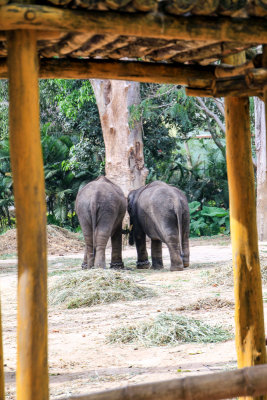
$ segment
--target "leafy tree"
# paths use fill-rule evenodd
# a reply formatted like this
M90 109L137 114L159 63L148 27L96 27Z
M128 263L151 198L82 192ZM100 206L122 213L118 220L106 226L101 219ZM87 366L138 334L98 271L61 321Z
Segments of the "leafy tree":
M225 157L225 142L224 138L223 105L210 99L204 101L200 99L201 103L197 102L197 99L186 96L183 88L172 85L159 85L143 84L142 89L142 102L140 107L132 110L133 117L141 115L143 124L146 164L149 170L148 181L160 179L177 186L186 192L189 201L198 200L203 204L211 201L218 206L228 207L228 190ZM211 134L211 140L199 139L199 133Z
M228 193L225 160L225 152L223 103L209 99L186 98L183 87L172 85L141 84L141 106L131 108L131 116L133 123L141 118L143 130L144 152L146 166L149 171L147 182L159 179L177 186L186 192L190 202L199 201L201 211L204 207L228 207ZM41 134L43 151L49 221L65 226L70 224L74 229L77 224L74 213L74 201L79 188L105 171L105 151L98 111L93 91L89 81L81 80L41 80L40 84ZM8 145L6 140L8 133L8 121L7 116L8 108L7 81L0 81L0 173L1 178L0 211L0 220L9 225L7 211L13 203L12 184ZM203 134L211 134L211 139L199 138Z

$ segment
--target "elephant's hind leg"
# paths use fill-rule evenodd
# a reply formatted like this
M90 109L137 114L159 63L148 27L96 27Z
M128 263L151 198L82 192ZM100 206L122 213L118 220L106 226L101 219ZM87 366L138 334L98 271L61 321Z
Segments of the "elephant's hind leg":
M111 238L112 248L111 261L110 268L119 269L123 269L124 265L122 259L122 224L120 224L120 225L116 230Z
M175 238L169 238L169 239L166 244L167 244L169 250L171 262L170 271L181 271L184 269L183 262L181 255L181 252L180 247L178 243L177 237L173 237Z
M102 268L105 269L106 265L105 252L109 237L110 237L110 232L107 230L101 229L103 230L97 229L95 235L95 254L94 267L98 268Z
M94 252L93 245L92 234L86 235L85 233L84 235L85 244L85 248L84 259L82 265L82 269L89 269L93 267L94 265Z
M162 251L162 242L158 240L151 240L151 250L152 264L152 268L155 269L161 269L163 268Z
M138 259L136 265L137 265L137 269L149 269L150 267L150 263L148 259L148 255L146 247L146 234L143 232L138 232L138 233L135 237L136 246L137 250L137 255Z

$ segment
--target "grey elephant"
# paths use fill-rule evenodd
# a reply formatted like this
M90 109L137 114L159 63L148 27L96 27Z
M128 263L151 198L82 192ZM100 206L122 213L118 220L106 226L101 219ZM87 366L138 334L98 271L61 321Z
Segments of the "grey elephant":
M85 243L85 249L84 260L82 264L83 269L95 267L106 268L105 251L109 238L111 237L112 251L110 268L123 268L122 255L122 223L126 210L127 204L126 199L122 191L119 187L103 176L101 176L89 183L78 192L75 208L83 232Z
M162 252L162 242L166 244L169 250L171 262L170 271L180 271L189 266L189 224L190 220L188 203L185 194L175 187L160 181L155 181L136 190L131 191L128 196L128 210L130 217L130 223L132 227L129 239L129 244L136 244L138 260L137 261L137 268L149 268L148 256L146 248L146 235L151 238L151 246L152 268L157 269L163 268Z

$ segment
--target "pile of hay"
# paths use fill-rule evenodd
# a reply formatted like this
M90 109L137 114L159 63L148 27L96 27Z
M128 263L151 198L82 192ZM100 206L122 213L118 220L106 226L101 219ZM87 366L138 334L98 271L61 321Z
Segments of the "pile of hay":
M138 324L139 325L122 327L112 330L108 337L108 341L111 343L128 343L137 342L147 346L176 345L181 342L190 342L211 343L225 341L232 338L232 334L228 331L219 326L213 326L206 324L201 321L173 314L160 313L154 320Z
M212 285L217 285L217 286L221 285L230 287L234 285L233 268L232 263L226 262L228 263L223 263L218 266L212 270L207 272L207 282L205 283ZM260 257L261 273L262 279L262 283L265 284L267 283L267 258L265 257Z
M208 298L204 298L200 299L193 303L176 308L176 311L192 311L207 310L205 311L216 309L226 309L224 308L233 309L234 307L234 302L231 301L226 299L222 299L217 297L206 297Z
M80 235L76 233L71 232L66 229L53 225L47 225L47 235L48 253L52 255L64 255L68 253L78 253L83 252L84 248L84 244L82 240L80 240ZM12 254L17 255L16 229L11 229L7 231L7 232L0 236L0 255Z
M71 273L64 277L60 276L54 276L50 278L51 281L49 293L49 303L52 305L56 305L61 304L70 309L72 308L87 307L98 304L111 303L110 302L140 299L155 296L156 294L153 290L137 284L133 278L122 272L117 272L113 270L91 269L91 270L75 272Z

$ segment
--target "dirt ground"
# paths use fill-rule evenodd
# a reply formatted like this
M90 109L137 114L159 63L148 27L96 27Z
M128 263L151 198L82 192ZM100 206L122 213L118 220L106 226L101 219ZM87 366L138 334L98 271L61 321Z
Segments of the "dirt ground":
M191 259L191 267L181 272L169 272L169 258L167 248L163 249L165 269L163 271L135 270L135 248L124 246L123 257L131 267L124 273L133 275L139 284L152 288L159 294L152 298L94 306L71 310L58 306L49 306L49 375L51 400L72 394L83 394L126 385L232 369L236 367L236 354L233 340L219 343L181 343L175 346L161 346L145 347L139 344L107 344L107 336L112 328L150 320L161 312L168 312L192 317L213 324L218 324L233 331L234 322L233 297L233 288L230 283L219 278L220 272L231 264L231 251L229 238L222 236L208 239L192 239L190 243ZM6 389L7 400L15 399L16 339L16 268L14 232L0 237L0 264L2 311ZM83 244L74 234L67 235L64 231L54 228L48 233L49 249L49 282L57 272L79 270L83 256L82 252ZM267 249L267 243L260 243L261 257L265 260ZM263 287L264 298L266 298L267 287ZM107 259L110 260L110 249L107 249ZM187 305L192 305L190 311Z

